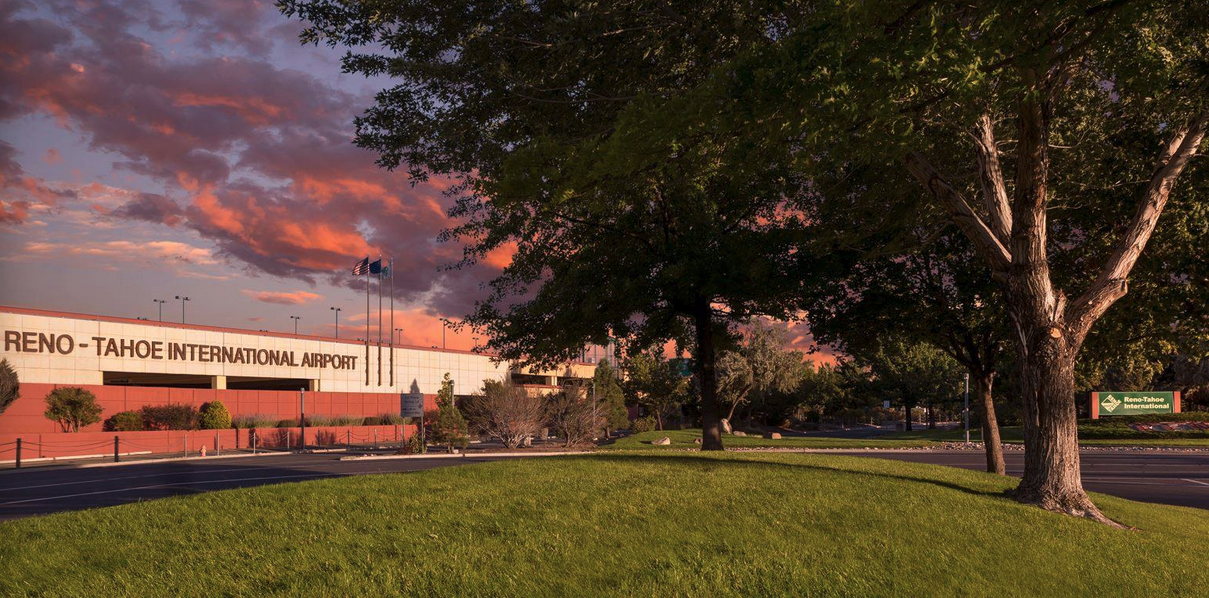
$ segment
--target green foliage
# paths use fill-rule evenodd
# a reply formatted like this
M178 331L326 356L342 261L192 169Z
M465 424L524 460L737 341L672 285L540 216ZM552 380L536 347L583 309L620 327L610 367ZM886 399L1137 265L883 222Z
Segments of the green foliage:
M608 360L602 360L597 365L593 378L593 388L605 427L610 430L627 429L630 425L629 415L625 403L625 396L623 388L619 380L619 373Z
M871 369L874 387L888 398L909 409L922 405L933 405L957 399L964 372L953 359L929 344L887 337L876 350L858 358Z
M232 427L238 429L275 428L279 420L276 416L265 414L257 414L253 415L243 415L237 416L232 419Z
M227 429L232 427L232 421L231 414L222 402L217 400L203 404L200 409L198 423L200 429Z
M89 391L76 387L61 387L51 391L45 398L47 408L44 414L46 418L58 423L64 432L78 432L80 428L100 422L101 418L102 408L97 404L95 395Z
M635 434L654 431L658 429L660 423L652 416L644 416L633 421L632 426L632 430Z
M432 425L433 437L434 442L445 445L452 452L454 448L463 449L469 444L468 428L467 423L455 403L454 392L454 385L448 372L446 373L437 396L438 412L435 421Z
M167 404L163 405L148 405L140 408L146 430L194 430L199 428L200 420L200 413L194 406L185 404Z
M665 425L679 420L681 408L690 396L690 381L675 374L661 351L656 349L637 353L625 362L626 374L623 385L628 402L641 406L644 414L655 418L658 429L663 429Z
M718 388L719 402L730 407L727 419L734 419L738 409L744 405L751 405L751 410L767 412L768 402L774 393L787 393L800 383L805 355L799 351L787 350L788 338L786 329L767 324L759 319L753 319L748 323L740 341L735 348L723 352L718 361Z
M362 416L346 415L337 416L323 415L307 415L305 419L308 427L341 427L365 425L366 418Z
M0 359L0 415L20 396L20 387L18 375L7 359Z
M144 427L143 417L140 411L129 410L116 413L112 415L103 422L103 431L142 431Z

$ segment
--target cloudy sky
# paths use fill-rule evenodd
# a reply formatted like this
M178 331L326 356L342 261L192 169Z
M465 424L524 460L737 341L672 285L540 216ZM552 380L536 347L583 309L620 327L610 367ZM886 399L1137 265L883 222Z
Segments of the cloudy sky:
M383 82L340 73L339 50L298 44L299 23L282 18L269 0L0 1L0 279L0 305L135 317L158 318L156 299L165 299L164 319L180 319L181 304L173 296L189 295L188 320L194 323L291 332L293 314L301 317L300 333L333 334L335 306L341 308L341 337L364 335L366 302L349 270L361 256L395 257L396 321L404 342L428 346L441 343L441 318L466 314L486 282L508 259L494 255L473 269L451 272L441 269L461 256L460 246L434 240L448 223L441 180L413 187L404 175L377 169L373 154L352 146L353 117L367 107ZM474 342L468 332L448 337L449 347L467 348Z

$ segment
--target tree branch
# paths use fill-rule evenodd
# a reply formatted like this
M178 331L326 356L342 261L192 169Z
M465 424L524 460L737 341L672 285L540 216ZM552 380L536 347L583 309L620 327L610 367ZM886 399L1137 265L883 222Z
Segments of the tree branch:
M1140 197L1136 214L1111 256L1089 289L1072 304L1067 320L1084 332L1117 300L1127 293L1127 279L1154 230L1177 179L1203 140L1209 127L1209 112L1202 112L1193 118L1190 122L1174 132L1158 158L1152 177Z
M1010 254L1004 245L973 210L961 193L951 186L919 152L909 152L905 159L906 166L913 176L923 184L949 213L952 220L972 243L975 249L990 265L993 277L1000 279L1006 277L1012 259Z
M994 134L993 122L989 114L983 114L975 127L974 138L979 167L979 177L982 187L983 199L989 215L989 226L999 241L1005 245L1009 243L1012 227L1012 216L1003 173L1001 168L997 144Z

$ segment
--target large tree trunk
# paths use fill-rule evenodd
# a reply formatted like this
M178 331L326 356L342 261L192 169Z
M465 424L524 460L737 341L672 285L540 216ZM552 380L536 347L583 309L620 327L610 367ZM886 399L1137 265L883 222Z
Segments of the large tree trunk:
M987 465L987 471L1000 475L1005 475L1005 468L1002 446L992 394L994 374L971 370L971 384L975 399L975 405L980 414L982 438L984 443Z
M904 427L905 431L913 431L913 427L912 412L915 404L909 403L904 403L904 417L905 423Z
M1077 421L1074 400L1074 351L1067 347L1064 335L1056 328L1047 329L1038 327L1030 331L1033 339L1021 352L1021 387L1024 399L1025 470L1022 481L1014 492L1016 499L1053 511L1109 522L1091 501L1082 487L1077 432Z
M723 450L722 429L720 418L721 406L717 402L716 357L714 348L713 329L714 324L711 306L706 302L697 308L694 319L697 345L697 373L701 390L702 408L702 451Z

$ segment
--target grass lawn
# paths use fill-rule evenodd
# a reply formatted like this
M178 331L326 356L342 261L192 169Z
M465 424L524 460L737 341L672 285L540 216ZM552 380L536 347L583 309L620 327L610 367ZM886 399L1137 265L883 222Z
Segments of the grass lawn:
M935 439L897 439L891 440L818 437L785 437L775 440L754 436L741 437L724 434L723 443L726 448L764 448L771 447L794 448L844 449L875 448L917 448L937 444ZM630 435L602 448L613 450L624 450L692 448L699 446L694 441L701 438L702 429L686 429L644 432ZM652 441L666 436L671 439L672 445L651 445Z
M516 460L403 474L355 477L227 491L0 523L0 594L9 595L363 595L595 596L599 595L698 596L1193 596L1209 588L1209 511L1150 505L1098 495L1094 498L1109 516L1141 530L1124 531L1019 505L1001 494L1015 481L988 474L935 466L817 454L674 453L646 451Z
M1209 447L1209 436L1200 437L1166 438L1144 432L1136 432L1117 438L1080 438L1080 444L1086 446L1135 446L1158 447ZM920 429L909 432L896 432L885 435L886 440L943 441L964 441L964 430L934 430ZM1023 443L1023 431L1021 426L1006 426L1001 428L1001 441L1013 443ZM970 434L971 441L981 442L981 430L972 428Z

